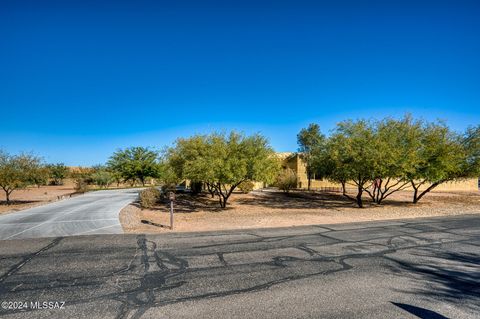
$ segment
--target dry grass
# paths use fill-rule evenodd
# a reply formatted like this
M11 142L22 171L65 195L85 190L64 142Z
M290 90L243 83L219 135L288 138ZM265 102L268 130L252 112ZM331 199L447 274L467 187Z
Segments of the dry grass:
M206 196L194 197L187 195L178 196L175 206L175 231L183 232L268 227L276 227L323 224L419 217L454 215L470 213L480 213L480 192L461 192L451 193L433 192L424 198L417 205L411 204L411 192L400 192L394 195L381 205L376 205L367 201L365 209L358 209L355 204L336 193L317 193L295 192L288 195L278 192L255 192L248 194L233 194L227 209L220 210L217 201ZM166 228L151 225L141 222L146 221L167 226L169 222L168 203L163 203L152 209L143 210L136 204L129 205L120 213L120 220L126 232L140 232L145 233L170 231Z
M17 190L12 193L10 197L11 201L11 205L6 205L6 198L3 190L0 194L0 214L22 210L54 201L58 200L59 196L65 196L74 193L73 185L64 185L62 186L43 186L39 188L35 187L30 187L26 189Z

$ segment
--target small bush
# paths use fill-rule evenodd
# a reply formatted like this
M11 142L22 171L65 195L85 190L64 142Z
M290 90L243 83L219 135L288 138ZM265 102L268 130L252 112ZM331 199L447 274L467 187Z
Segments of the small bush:
M154 207L161 197L161 193L157 188L153 187L140 191L140 203L142 208L150 208Z
M238 187L240 190L241 191L246 194L247 193L251 192L254 188L254 183L251 181L242 181L244 182L240 183Z
M278 175L276 182L276 185L279 189L284 191L285 193L289 193L290 190L296 188L297 184L297 176L294 171L290 169L287 169Z
M74 182L75 183L75 187L74 187L76 192L79 193L84 193L88 191L88 183L84 180L86 179L80 178L76 178Z

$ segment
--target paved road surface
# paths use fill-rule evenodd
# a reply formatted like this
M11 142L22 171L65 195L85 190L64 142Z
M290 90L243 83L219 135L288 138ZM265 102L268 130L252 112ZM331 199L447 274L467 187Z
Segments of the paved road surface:
M114 190L90 192L89 193L68 199L10 214L0 215L0 239L32 238L89 234L123 233L118 217L120 209L136 199L138 195L138 190L132 189L125 190Z
M2 301L65 301L64 309L38 310L27 309L23 312L0 309L3 318L284 318L478 318L480 311L480 215L456 217L301 227L187 234L147 235L102 235L26 240L0 241L0 296Z

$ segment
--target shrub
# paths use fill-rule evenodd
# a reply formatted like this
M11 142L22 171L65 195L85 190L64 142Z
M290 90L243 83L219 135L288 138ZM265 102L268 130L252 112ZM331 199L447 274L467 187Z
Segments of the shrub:
M88 184L85 179L81 177L77 177L74 182L75 183L75 187L74 187L76 192L79 193L84 193L88 191Z
M161 192L157 188L153 187L140 191L140 203L142 208L151 208L155 206L155 205L159 200L161 196Z
M107 171L97 171L91 175L91 178L94 184L98 185L100 187L106 188L111 184L113 180L113 174Z
M292 189L296 188L297 184L297 177L296 173L292 170L291 169L287 169L278 175L276 182L276 185L279 189L285 191L283 192L287 193Z
M247 193L251 192L254 188L254 183L251 181L244 181L240 183L238 187L240 190L241 191L246 194Z

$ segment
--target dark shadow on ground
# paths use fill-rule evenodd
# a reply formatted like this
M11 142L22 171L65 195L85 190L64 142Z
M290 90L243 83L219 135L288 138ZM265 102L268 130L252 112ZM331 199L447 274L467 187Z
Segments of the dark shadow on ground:
M391 259L396 263L391 269L400 276L408 275L413 277L422 282L428 283L431 287L423 289L422 288L411 291L401 291L405 293L410 293L436 299L443 299L452 302L459 302L476 311L480 311L480 273L480 246L478 253L452 252L446 252L435 250L431 250L423 249L422 253L412 254L412 255L421 257L422 263L412 263L404 261Z
M158 227L163 228L171 229L172 228L168 225L161 224L146 220L143 220L142 218L141 223L150 225Z
M433 311L423 308L411 305L401 303L391 302L394 305L418 317L418 318L427 319L448 319L448 317L446 317Z
M289 193L284 193L280 191L255 191L246 196L238 198L236 192L229 200L229 204L225 209L220 208L217 196L212 198L208 193L203 193L195 195L191 194L177 194L175 202L175 213L191 213L201 211L217 212L232 209L232 206L239 205L245 205L263 207L274 209L302 209L306 210L313 209L330 209L357 208L356 202L347 198L339 192L329 191L300 191L296 190ZM368 208L380 206L403 207L420 207L425 204L422 202L414 205L410 200L386 199L379 205L372 202L371 198L365 195L364 198L364 207ZM169 200L162 200L156 207L151 209L155 211L164 212L169 210Z
M41 200L11 200L9 205L7 203L5 200L1 200L0 203L1 206L9 206L22 204L29 204L33 203L42 202Z

